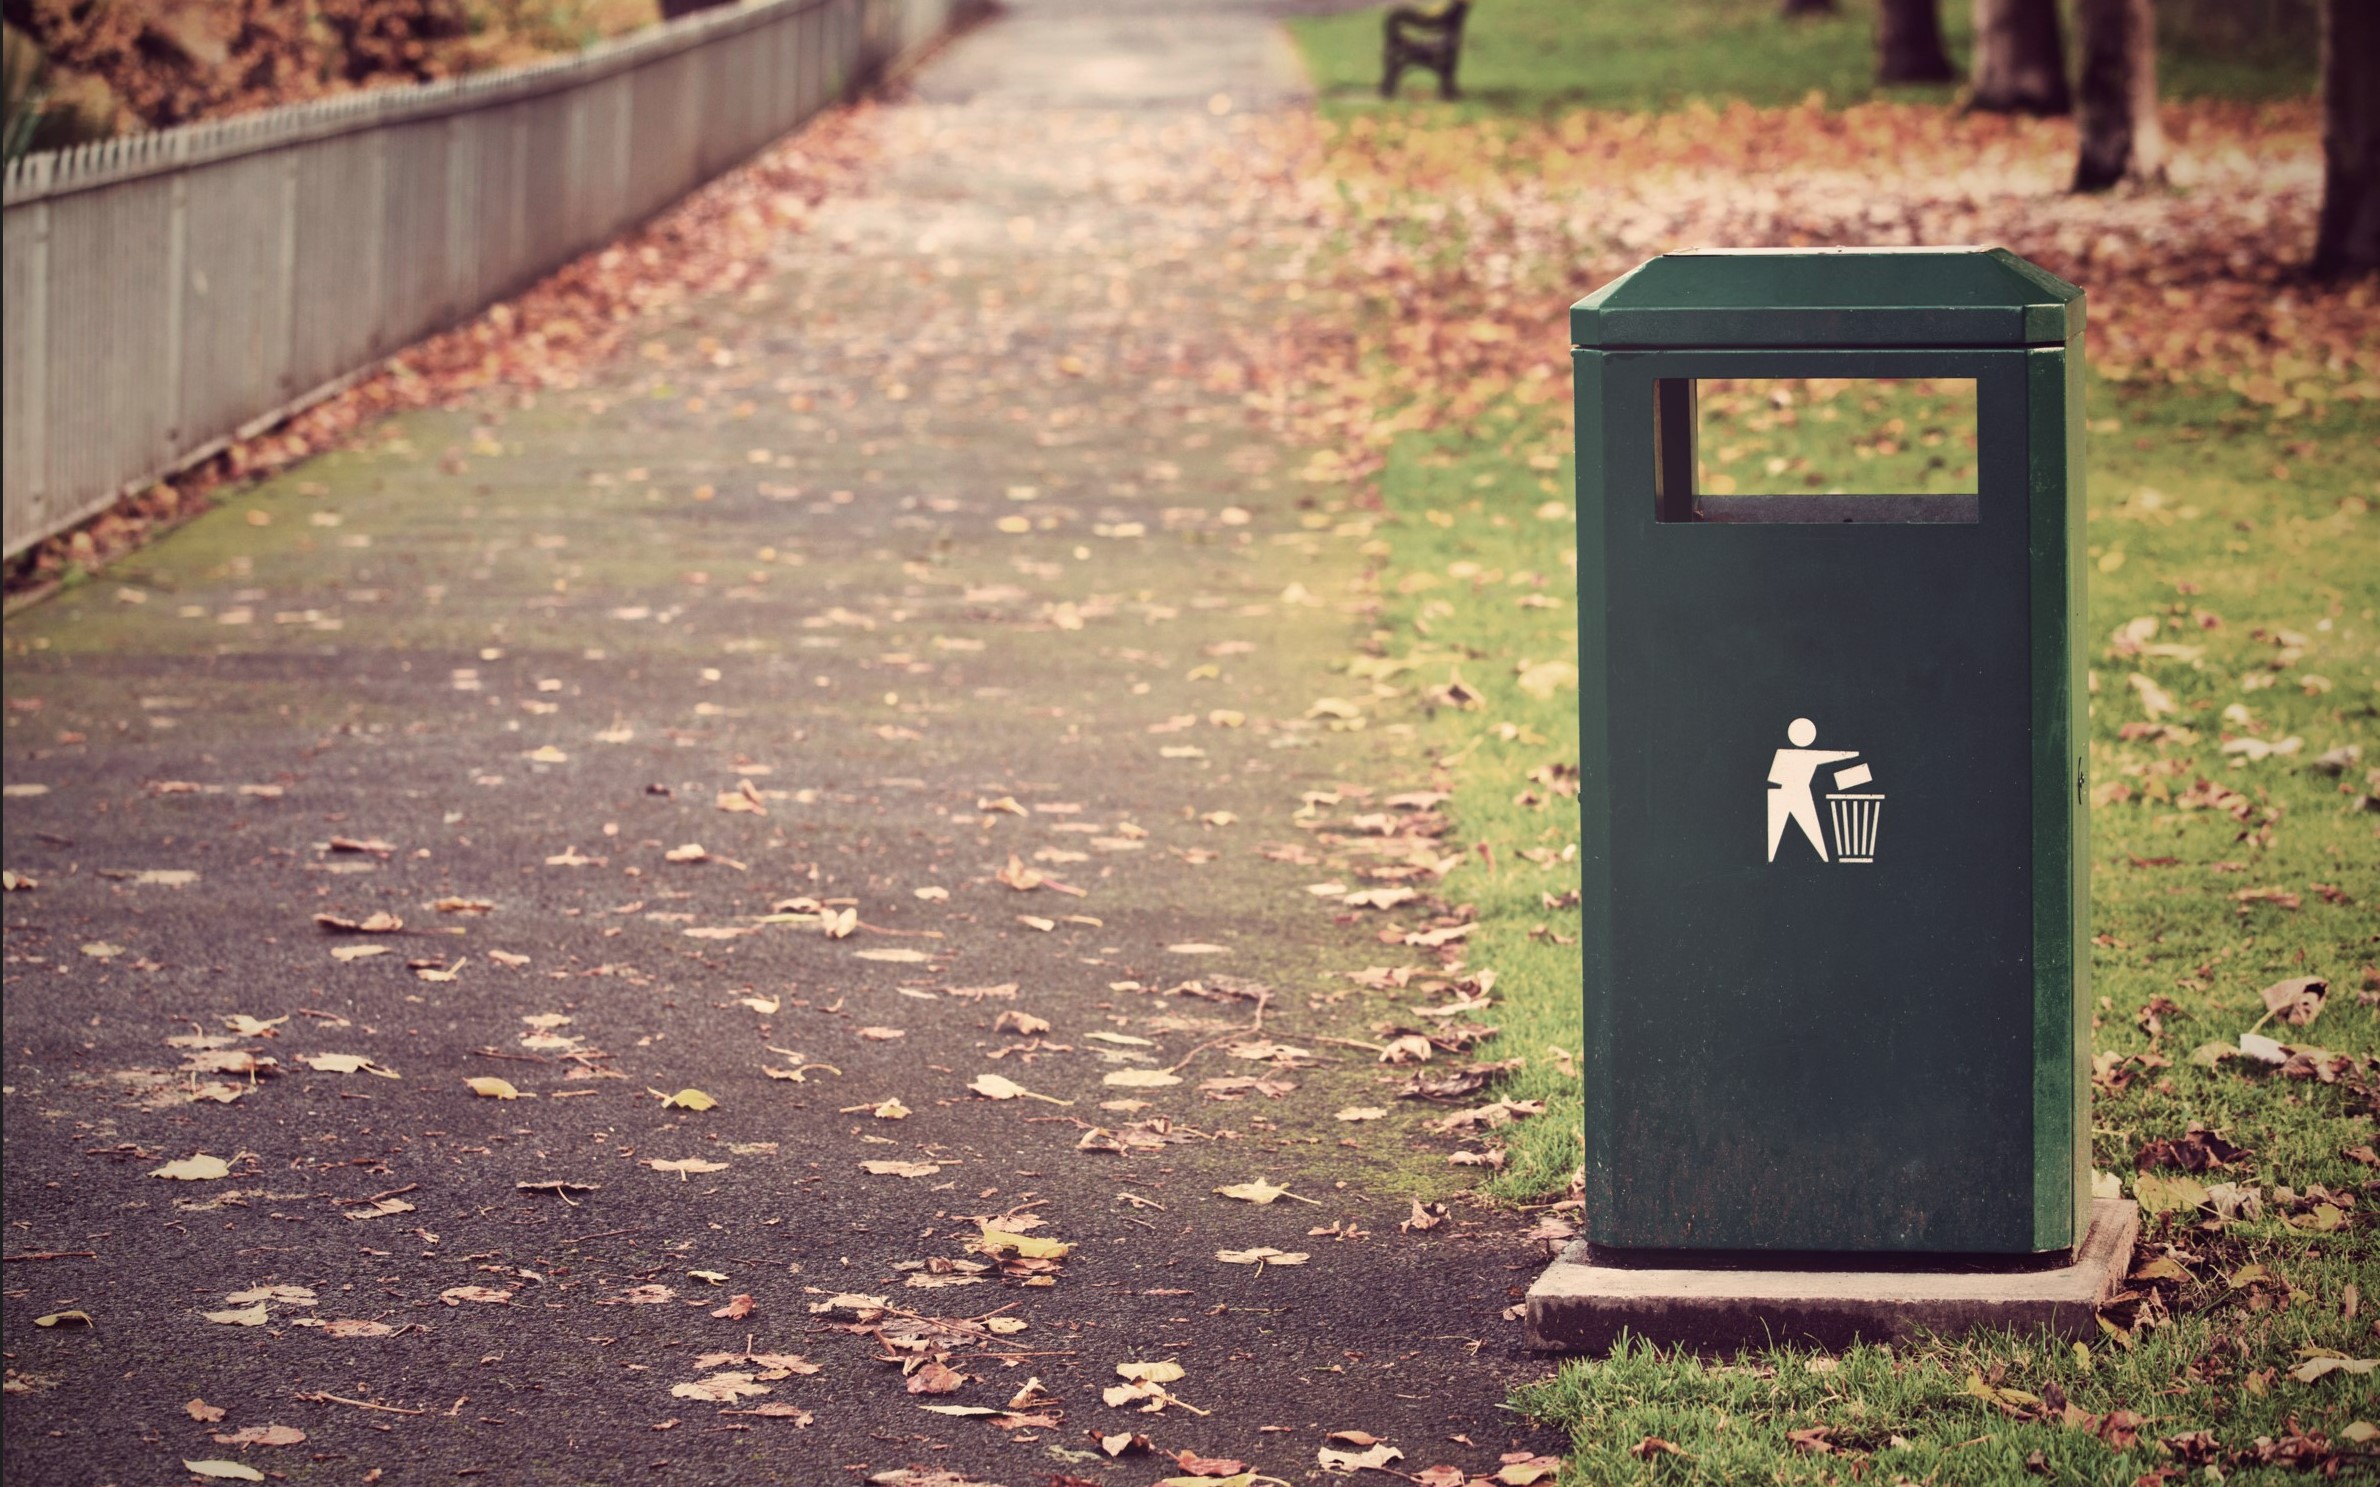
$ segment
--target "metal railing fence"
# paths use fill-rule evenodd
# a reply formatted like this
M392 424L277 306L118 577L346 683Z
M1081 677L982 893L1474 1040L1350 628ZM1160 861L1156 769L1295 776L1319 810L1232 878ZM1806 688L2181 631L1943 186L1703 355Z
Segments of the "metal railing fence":
M968 0L748 0L546 62L421 86L378 90L21 158L7 166L0 206L0 511L9 556L331 391L427 334L463 319L659 211L938 37Z

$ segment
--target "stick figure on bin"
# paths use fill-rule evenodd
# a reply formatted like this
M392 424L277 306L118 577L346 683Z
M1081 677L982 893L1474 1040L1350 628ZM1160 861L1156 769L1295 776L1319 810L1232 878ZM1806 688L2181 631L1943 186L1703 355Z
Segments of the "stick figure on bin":
M1817 739L1817 726L1808 718L1796 718L1786 730L1792 747L1776 750L1769 774L1767 822L1768 861L1774 861L1788 821L1799 825L1822 861L1830 861L1813 795L1812 779L1823 765L1857 758L1858 751L1819 750L1808 747Z

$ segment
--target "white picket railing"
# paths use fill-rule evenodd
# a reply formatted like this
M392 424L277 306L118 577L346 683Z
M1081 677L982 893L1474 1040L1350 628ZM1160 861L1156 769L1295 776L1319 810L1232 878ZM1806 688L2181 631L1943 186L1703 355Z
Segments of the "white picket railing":
M459 321L655 213L936 39L969 0L747 0L551 61L432 84L372 91L21 158L7 167L0 203L0 507L7 556L99 512L121 496L280 419L431 332Z

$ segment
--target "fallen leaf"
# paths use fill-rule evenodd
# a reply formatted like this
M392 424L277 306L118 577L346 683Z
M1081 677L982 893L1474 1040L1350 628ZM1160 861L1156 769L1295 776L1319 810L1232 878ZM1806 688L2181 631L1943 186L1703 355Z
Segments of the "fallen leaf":
M661 1100L664 1108L678 1108L696 1111L707 1111L717 1107L719 1101L702 1090L690 1087L681 1090L673 1095L666 1095L657 1090L647 1090Z
M2136 1175L2133 1186L2134 1196L2145 1212L2150 1214L2194 1210L2207 1201L2208 1193L2206 1186L2191 1177L2168 1177L2151 1172Z
M673 1385L669 1392L674 1398L727 1403L773 1392L770 1386L759 1383L751 1372L727 1371L713 1374L705 1379Z
M270 1319L267 1307L261 1303L249 1307L208 1312L204 1313L205 1320L214 1323L248 1327L263 1326Z
M440 1300L450 1306L456 1306L467 1302L483 1304L506 1304L510 1302L512 1293L481 1286L472 1285L449 1288L440 1293Z
M313 916L313 922L324 929L341 932L373 934L393 934L402 930L405 924L400 917L385 911L376 911L360 921L347 919L327 913L318 913Z
M888 948L864 949L854 952L856 958L879 962L905 964L915 964L927 962L932 958L924 953L913 949L894 947Z
M383 1337L393 1335L401 1329L389 1324L371 1320L355 1319L336 1319L323 1322L319 1325L326 1336L341 1338Z
M148 1173L150 1177L190 1181L216 1180L230 1176L230 1167L223 1159L202 1153L170 1162Z
M1261 1180L1247 1182L1217 1187L1212 1191L1223 1196L1260 1205L1268 1205L1284 1196L1296 1197L1285 1187L1277 1186Z
M75 1309L48 1314L35 1319L35 1325L42 1328L77 1327L91 1327L95 1325L92 1315L85 1310Z
M1352 1106L1338 1111L1334 1118L1340 1121L1352 1123L1373 1121L1384 1118L1387 1113L1384 1107Z
M2293 1026L2305 1026L2314 1021L2323 1008L2329 987L2326 977L2304 976L2281 980L2264 988L2259 996L2268 1013Z
M1194 1451L1184 1450L1176 1455L1176 1464L1190 1480L1231 1477L1247 1471L1247 1463L1236 1459L1200 1457Z
M1107 1073L1102 1081L1104 1085L1123 1088L1158 1088L1178 1085L1183 1082L1179 1076L1159 1070L1135 1069L1124 1069Z
M1324 1470L1344 1474L1351 1474L1362 1469L1385 1469L1390 1462L1403 1459L1403 1452L1396 1447L1382 1443L1360 1451L1350 1451L1326 1446L1318 1449L1317 1462Z
M397 1079L401 1077L397 1072L378 1065L369 1056L349 1054L317 1054L302 1056L301 1061L318 1072L331 1073L350 1073L363 1072L390 1079Z
M202 1398L194 1398L185 1404L184 1409L186 1414L195 1421L204 1424L219 1423L225 1416L225 1409L207 1404Z
M1032 1259L1063 1259L1072 1252L1074 1245L1048 1237L1014 1233L985 1224L981 1229L981 1243L986 1250L996 1253L1012 1253Z
M1286 1252L1270 1247L1258 1247L1245 1250L1218 1250L1215 1257L1224 1263L1284 1266L1302 1265L1310 1261L1311 1255L1305 1252Z
M2355 1376L2370 1374L2380 1366L2380 1359L2360 1359L2324 1353L2310 1358L2290 1369L2290 1376L2301 1383L2312 1383L2334 1372L2341 1372Z
M683 1181L688 1174L700 1174L726 1170L728 1163L713 1162L698 1158L687 1158L675 1160L649 1159L645 1164L654 1171L679 1173Z
M219 1459L195 1460L184 1459L182 1463L186 1470L199 1477L206 1478L261 1482L266 1480L263 1473L241 1462Z
M1072 1106L1073 1101L1033 1092L998 1074L986 1073L977 1076L967 1087L977 1095L994 1100L1024 1098L1062 1106Z
M929 1360L908 1377L906 1392L912 1394L943 1394L954 1392L968 1382L968 1376L937 1360Z
M889 1175L912 1179L936 1175L941 1169L938 1164L929 1162L914 1162L886 1159L865 1160L859 1164L863 1170L873 1175Z
M1116 1365L1116 1375L1129 1381L1164 1384L1178 1381L1185 1377L1185 1371L1179 1363L1169 1360L1133 1361Z
M511 1100L522 1098L522 1092L505 1079L494 1076L474 1076L465 1080L466 1085L478 1096L502 1100Z
M215 1444L246 1446L287 1446L303 1443L309 1437L300 1429L276 1424L245 1427L235 1432L214 1434L211 1438Z

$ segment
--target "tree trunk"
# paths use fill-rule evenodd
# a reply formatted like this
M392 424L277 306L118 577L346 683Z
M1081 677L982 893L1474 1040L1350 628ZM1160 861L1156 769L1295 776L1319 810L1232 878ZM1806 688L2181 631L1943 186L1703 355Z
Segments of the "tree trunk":
M2083 49L2078 93L2080 147L2073 189L2084 192L2103 190L2121 183L2161 183L2165 174L2165 150L2157 106L2154 19L2151 0L2080 0L2077 18Z
M2318 276L2341 277L2380 270L2380 7L2369 0L2327 0L2323 7L2322 64L2324 191L2312 268Z
M1940 18L1940 0L1881 0L1876 37L1878 52L1878 83L1885 85L1950 82L1956 75L1944 47Z
M1837 9L1836 0L1783 0L1782 14L1788 19L1835 13Z
M2073 103L2066 75L2057 0L1974 0L1975 30L1970 107L1981 111L2059 115L2070 112Z

